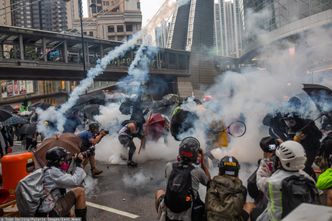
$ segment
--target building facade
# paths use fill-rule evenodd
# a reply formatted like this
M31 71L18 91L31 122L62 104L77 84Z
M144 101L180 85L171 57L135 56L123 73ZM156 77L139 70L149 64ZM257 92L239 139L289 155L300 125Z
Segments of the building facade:
M155 42L157 47L165 48L167 47L167 43L169 30L170 23L166 22L168 21L163 21L159 26L155 28Z
M141 30L142 22L142 16L140 8L140 0L88 0L89 17L83 19L84 34L99 38L111 40L120 41L128 40L135 33ZM72 12L73 16L72 25L72 29L80 30L80 23L78 18Z
M214 35L216 49L219 56L232 57L239 58L242 53L242 38L244 26L244 15L243 0L219 0L215 2L214 15L214 23L215 27L214 31Z
M0 19L0 24L7 25L12 25L11 10L11 1L9 0L0 0L0 9L1 7L0 14L1 14Z
M67 21L66 2L63 0L46 0L40 1L28 0L24 1L18 0L11 0L12 21L12 25L22 27L38 29L59 32L67 30Z

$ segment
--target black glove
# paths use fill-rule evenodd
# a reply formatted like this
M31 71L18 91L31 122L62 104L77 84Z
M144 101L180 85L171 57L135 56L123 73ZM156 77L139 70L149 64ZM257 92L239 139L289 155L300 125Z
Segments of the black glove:
M82 160L78 157L75 158L75 163L76 167L82 167Z

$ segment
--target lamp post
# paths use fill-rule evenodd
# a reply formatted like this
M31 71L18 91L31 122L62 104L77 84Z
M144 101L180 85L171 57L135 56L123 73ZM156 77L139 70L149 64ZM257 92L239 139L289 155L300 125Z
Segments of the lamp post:
M80 25L81 31L81 38L82 46L83 62L83 72L85 76L86 73L86 65L85 48L84 38L83 29L83 7L82 0L78 0L79 6Z

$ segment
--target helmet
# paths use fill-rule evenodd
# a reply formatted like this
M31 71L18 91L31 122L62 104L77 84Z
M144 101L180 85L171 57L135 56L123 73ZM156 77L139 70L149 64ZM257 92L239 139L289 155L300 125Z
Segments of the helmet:
M269 136L267 137L263 137L260 142L260 146L263 151L266 152L271 153L275 151L277 146L278 146L276 141L273 137Z
M279 159L281 163L282 168L289 171L297 171L305 168L306 157L305 152L303 147L300 143L293 141L287 141L282 143L281 143L279 147L277 148L275 153L276 155Z
M200 147L200 143L196 138L192 137L186 137L181 141L179 151L179 155L182 161L193 162L194 162L197 160L198 152Z
M224 174L233 176L237 177L240 169L240 165L238 161L235 157L230 156L226 156L222 158L219 163L219 171L220 175L224 175Z
M54 147L52 148L46 152L46 158L47 164L48 166L52 166L59 167L61 161L66 161L67 159L68 153L64 148L60 147Z
M99 124L94 122L92 124L91 122L88 126L90 131L98 131L99 129Z

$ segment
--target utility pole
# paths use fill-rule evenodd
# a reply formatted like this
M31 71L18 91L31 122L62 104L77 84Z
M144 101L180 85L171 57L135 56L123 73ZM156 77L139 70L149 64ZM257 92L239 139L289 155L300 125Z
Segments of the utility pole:
M86 64L85 47L84 39L83 28L83 7L82 0L79 0L79 14L80 18L81 34L82 51L83 57L83 74L86 75Z

